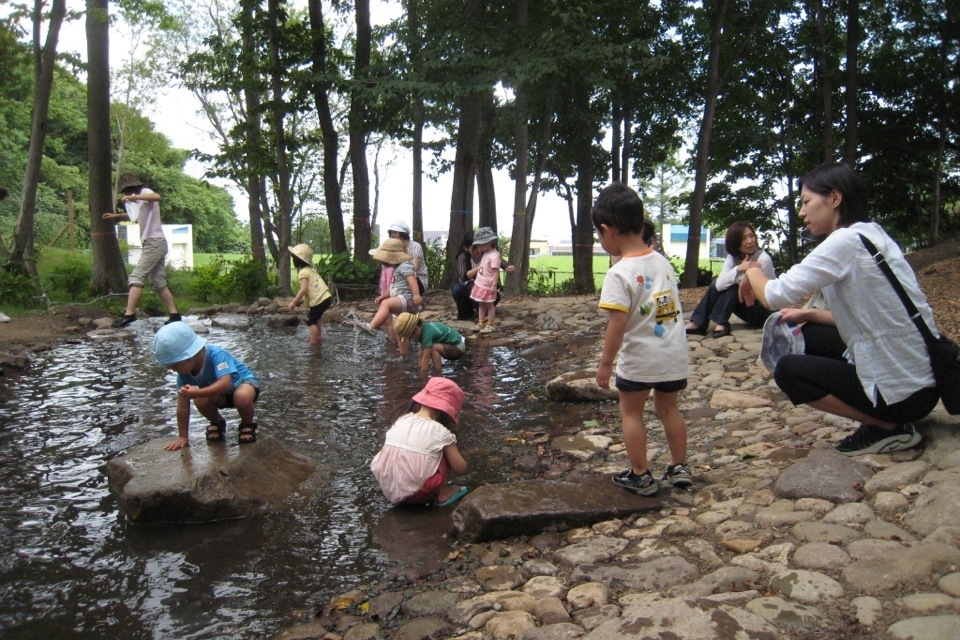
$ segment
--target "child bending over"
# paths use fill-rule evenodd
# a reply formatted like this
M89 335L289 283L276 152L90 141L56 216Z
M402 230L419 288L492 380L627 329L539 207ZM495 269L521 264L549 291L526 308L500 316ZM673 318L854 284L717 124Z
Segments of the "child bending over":
M236 407L240 418L238 444L256 443L257 424L254 420L254 405L260 393L260 380L241 362L220 347L206 343L186 323L178 321L163 326L155 336L154 351L158 363L168 367L177 373L178 398L177 411L178 438L163 447L170 452L189 446L190 401L192 400L202 415L210 421L206 431L206 440L210 443L223 441L226 423L220 412L222 408Z
M441 322L423 322L418 314L404 313L399 315L395 323L395 329L401 353L407 353L409 349L409 343L417 339L420 343L419 367L421 375L426 375L432 361L435 376L441 374L442 358L449 360L456 360L463 356L466 350L465 339L455 330Z
M449 430L457 421L463 403L464 393L456 383L442 377L432 377L420 392L413 396L410 406L395 421L387 432L384 446L373 459L370 467L388 500L395 505L415 505L436 504L440 506L452 505L467 493L467 487L449 486L446 481L450 469L458 474L464 474L469 466L458 450L455 435Z

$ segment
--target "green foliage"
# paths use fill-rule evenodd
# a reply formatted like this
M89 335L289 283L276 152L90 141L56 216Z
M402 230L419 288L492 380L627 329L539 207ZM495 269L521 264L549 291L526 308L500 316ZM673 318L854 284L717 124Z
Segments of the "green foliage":
M379 264L374 262L368 263L354 260L349 252L322 256L317 261L317 270L327 283L366 285L377 284L380 268Z
M3 300L5 305L9 304L14 307L25 309L31 309L41 306L34 280L23 270L15 269L5 265L0 268L0 300Z
M446 256L446 249L439 239L436 239L431 242L423 244L424 257L430 277L433 282L438 282L444 271Z
M58 260L56 265L42 278L44 291L52 302L70 301L74 302L88 299L92 274L91 261L72 256Z
M270 283L274 279L263 264L246 257L236 261L228 262L220 256L205 265L195 267L189 293L194 297L206 302L220 304L231 302L249 303L262 296L270 297L277 293L276 287Z
M566 295L574 292L574 279L569 279L558 281L557 277L561 272L553 267L547 267L542 269L538 269L531 267L528 272L527 285L527 290L530 295L547 297L552 296Z

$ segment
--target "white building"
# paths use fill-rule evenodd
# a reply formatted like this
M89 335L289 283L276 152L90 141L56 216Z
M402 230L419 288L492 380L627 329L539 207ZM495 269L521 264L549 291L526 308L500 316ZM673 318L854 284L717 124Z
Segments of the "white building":
M193 257L193 240L192 225L188 224L182 225L163 224L162 228L168 244L168 251L166 259L166 265L176 268L193 268L194 264ZM128 248L128 263L134 265L139 261L142 249L139 226L133 222L122 226L126 229L126 237Z

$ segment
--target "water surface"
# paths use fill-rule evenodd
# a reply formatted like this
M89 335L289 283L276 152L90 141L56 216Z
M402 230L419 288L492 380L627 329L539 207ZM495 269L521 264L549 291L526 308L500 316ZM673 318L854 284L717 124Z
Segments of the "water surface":
M133 340L64 345L40 355L29 372L0 379L0 636L7 638L86 638L95 633L114 638L266 638L295 620L296 613L362 583L381 578L412 557L402 551L411 535L424 537L424 548L441 550L451 542L436 525L435 537L424 531L424 513L389 508L367 466L380 446L391 415L424 384L416 369L416 354L403 359L379 337L368 337L341 326L324 327L324 346L312 351L306 344L306 327L278 329L255 323L249 330L211 328L207 338L245 361L265 382L257 411L261 431L317 462L319 468L279 514L201 525L132 525L124 519L106 485L104 463L135 444L175 436L175 376L155 364L150 346L159 321L149 320L132 325ZM472 469L460 480L471 487L513 477L514 433L544 421L545 406L531 394L540 383L531 364L505 347L471 349L459 362L446 364L444 374L464 387L466 398L457 440ZM191 432L193 446L201 446L205 421L194 409ZM227 409L228 439L235 442L237 416Z

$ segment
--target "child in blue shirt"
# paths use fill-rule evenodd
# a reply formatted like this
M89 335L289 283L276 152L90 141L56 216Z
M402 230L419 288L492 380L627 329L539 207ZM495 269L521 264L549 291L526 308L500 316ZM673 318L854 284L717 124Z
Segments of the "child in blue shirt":
M157 361L177 373L178 398L177 411L178 438L165 445L167 451L176 451L189 445L190 400L210 423L206 431L206 441L211 442L223 442L226 423L219 409L236 407L240 418L238 444L256 443L257 424L254 419L254 405L260 393L260 380L241 362L221 348L207 343L184 322L173 322L162 327L155 336L154 350Z

